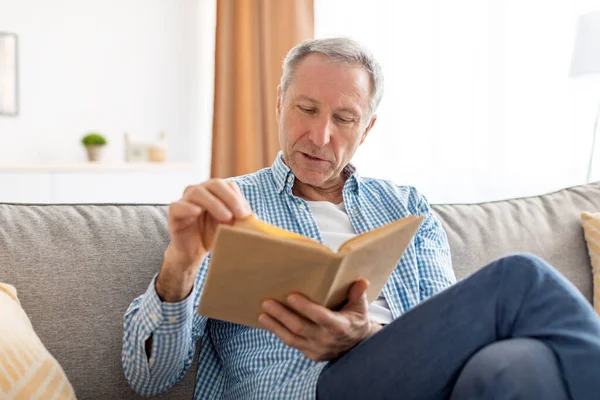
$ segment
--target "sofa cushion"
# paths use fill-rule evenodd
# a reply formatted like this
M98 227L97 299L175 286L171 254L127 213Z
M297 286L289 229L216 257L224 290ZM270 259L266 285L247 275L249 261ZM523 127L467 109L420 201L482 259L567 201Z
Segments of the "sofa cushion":
M123 315L132 300L144 292L153 276L159 269L168 240L166 206L140 205L38 205L0 204L0 281L14 284L19 290L21 302L41 340L62 366L73 386L78 397L82 399L142 399L129 388L121 366L122 330ZM196 374L191 370L183 380L162 398L171 399L191 399Z
M65 400L75 399L75 395L66 375L59 364L44 346L34 331L30 321L21 306L17 297L16 289L11 285L0 283L0 347L0 398L6 399L21 398L34 398Z
M513 252L531 252L541 257L553 265L572 282L592 302L592 279L591 268L580 220L580 213L585 210L600 210L600 182L574 187L539 196L476 204L434 205L433 208L447 232L452 253L453 266L458 278L463 278L495 259Z
M594 296L594 307L600 315L600 212L596 213L582 212L582 222L589 255L592 266L593 276Z

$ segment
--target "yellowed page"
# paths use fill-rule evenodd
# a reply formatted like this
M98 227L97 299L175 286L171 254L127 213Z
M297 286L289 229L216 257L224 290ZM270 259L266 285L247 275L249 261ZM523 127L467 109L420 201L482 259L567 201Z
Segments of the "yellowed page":
M273 236L298 240L305 241L316 244L320 244L320 243L304 236L288 230L270 224L260 220L254 215L252 215L242 220L236 220L233 226L237 228L264 233Z

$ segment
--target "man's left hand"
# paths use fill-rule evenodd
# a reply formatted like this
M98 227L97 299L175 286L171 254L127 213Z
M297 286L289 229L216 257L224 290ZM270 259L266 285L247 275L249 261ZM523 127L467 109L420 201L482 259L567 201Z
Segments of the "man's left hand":
M259 321L264 328L272 332L289 346L297 349L312 360L319 361L328 361L338 358L362 341L381 329L381 326L370 322L368 314L368 304L366 295L367 281L363 279L354 283L349 290L347 302L339 311L332 311L296 293L287 297L288 303L287 307L279 302L271 299L264 301L262 305L263 312L259 316Z

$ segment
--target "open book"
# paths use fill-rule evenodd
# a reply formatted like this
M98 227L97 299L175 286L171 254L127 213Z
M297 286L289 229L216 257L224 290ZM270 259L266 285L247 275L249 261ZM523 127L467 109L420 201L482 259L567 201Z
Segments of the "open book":
M301 293L312 300L331 309L339 307L346 299L349 288L357 280L363 278L370 282L367 292L369 304L376 299L425 217L409 216L368 232L356 236L343 243L336 253L323 244L295 233L270 225L252 216L231 226L222 224L218 227L213 251L198 309L199 314L212 318L260 328L258 317L263 299L271 298L286 304L286 297L293 292Z

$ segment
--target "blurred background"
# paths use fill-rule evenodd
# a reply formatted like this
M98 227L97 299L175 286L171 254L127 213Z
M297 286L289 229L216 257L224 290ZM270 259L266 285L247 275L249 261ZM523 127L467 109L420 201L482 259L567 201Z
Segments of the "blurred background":
M600 179L600 144L592 144L600 97L600 61L596 62L594 48L600 53L600 0L419 0L67 0L0 0L0 202L97 202L166 203L178 199L186 185L198 183L212 176L224 177L248 173L271 164L279 148L274 109L282 59L291 46L307 38L347 35L368 46L382 65L385 77L385 91L374 129L354 158L360 174L415 186L434 203L471 203L535 195ZM585 14L592 17L581 27Z

